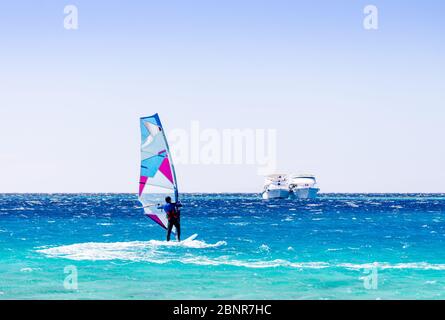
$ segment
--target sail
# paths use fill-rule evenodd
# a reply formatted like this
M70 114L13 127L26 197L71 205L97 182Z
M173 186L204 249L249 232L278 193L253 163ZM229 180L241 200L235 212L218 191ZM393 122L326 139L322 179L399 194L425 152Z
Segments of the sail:
M152 116L146 117L140 119L141 138L141 162L139 188L139 200L143 205L145 214L163 228L167 229L167 220L165 212L161 209L157 209L157 204L165 204L165 196L170 196L174 202L178 202L178 191L175 172L165 134L158 114Z

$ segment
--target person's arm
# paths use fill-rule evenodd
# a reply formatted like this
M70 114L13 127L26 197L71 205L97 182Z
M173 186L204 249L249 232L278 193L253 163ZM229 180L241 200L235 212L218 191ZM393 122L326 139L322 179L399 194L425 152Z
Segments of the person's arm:
M177 203L176 201L176 205L175 203L176 207L178 207L178 208L183 206L181 202L179 200Z
M159 204L157 205L157 209L162 209L165 207L163 205Z

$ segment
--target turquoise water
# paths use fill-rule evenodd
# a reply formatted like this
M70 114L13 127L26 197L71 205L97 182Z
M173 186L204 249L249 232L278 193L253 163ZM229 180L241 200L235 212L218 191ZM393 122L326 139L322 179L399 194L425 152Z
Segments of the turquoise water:
M182 223L184 238L198 232L197 239L179 244L163 242L165 235L162 229L143 216L135 195L113 195L107 194L79 195L0 195L0 299L408 299L445 299L445 195L356 195L326 194L315 200L263 201L255 194L189 194L183 196ZM76 278L72 271L77 269L77 282L67 281Z

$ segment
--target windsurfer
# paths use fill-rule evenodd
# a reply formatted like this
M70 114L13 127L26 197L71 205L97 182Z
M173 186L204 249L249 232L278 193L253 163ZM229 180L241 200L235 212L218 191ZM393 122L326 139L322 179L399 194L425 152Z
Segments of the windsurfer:
M174 203L172 203L171 199L168 195L165 199L166 204L158 206L158 209L163 209L166 214L168 220L167 233L167 241L170 241L170 238L173 226L176 228L176 232L178 241L180 241L180 212L179 208L183 206L180 202Z

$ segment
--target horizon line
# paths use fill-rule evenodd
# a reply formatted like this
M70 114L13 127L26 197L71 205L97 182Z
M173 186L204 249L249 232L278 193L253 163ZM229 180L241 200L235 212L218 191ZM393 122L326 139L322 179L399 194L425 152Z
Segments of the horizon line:
M104 194L113 194L118 195L122 194L129 195L138 195L138 192L0 192L0 195L36 195L41 194L48 195L61 194L68 195L83 194L87 195ZM400 195L416 194L437 195L445 195L445 192L321 192L317 194L319 195L342 194L358 194L381 195L393 194ZM241 194L261 194L261 192L182 192L179 194ZM152 193L155 194L165 194L163 193Z

